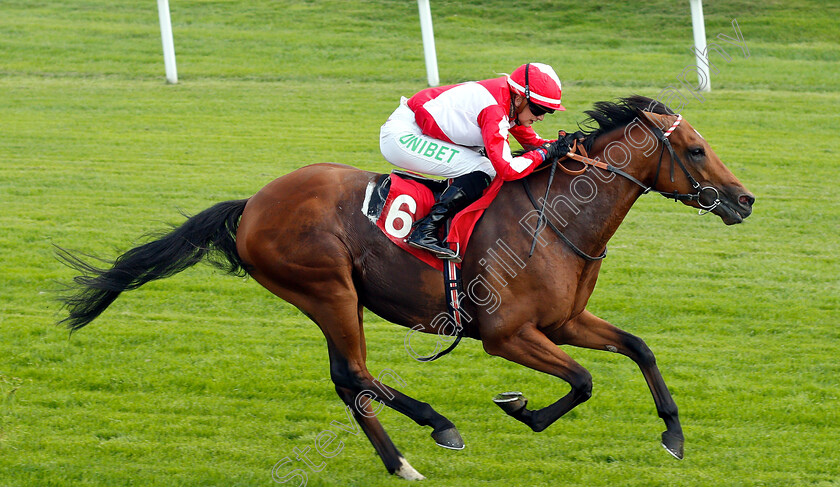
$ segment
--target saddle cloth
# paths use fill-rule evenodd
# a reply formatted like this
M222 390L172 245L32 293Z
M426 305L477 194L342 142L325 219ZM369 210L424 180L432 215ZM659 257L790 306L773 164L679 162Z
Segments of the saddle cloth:
M411 231L412 225L428 214L438 195L444 191L448 185L448 181L431 179L406 171L394 171L389 175L382 175L368 184L364 201L361 210L393 243L427 264L443 272L445 262L427 251L411 247L405 243ZM498 193L502 182L500 177L495 179L480 198L451 219L448 233L445 239L452 249L457 251L463 256L472 233L482 214Z

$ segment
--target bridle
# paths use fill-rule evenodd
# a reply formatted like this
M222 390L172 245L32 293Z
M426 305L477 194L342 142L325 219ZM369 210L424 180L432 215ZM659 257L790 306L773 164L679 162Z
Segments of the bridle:
M712 211L721 204L719 191L711 185L703 186L693 177L682 160L676 153L671 144L668 137L680 124L682 120L681 114L677 114L677 118L668 130L663 133L657 126L653 125L650 126L654 135L663 147L660 153L656 174L654 181L653 186L646 188L642 194L652 191L656 192L667 198L677 201L696 201L701 208L698 212L699 215L703 215ZM670 174L670 181L674 183L674 170L675 162L680 167L693 189L697 192L688 194L680 194L675 190L672 192L665 192L655 189L655 185L658 180L661 168L663 155L666 147L669 153L671 159ZM701 201L701 196L704 191L712 191L714 200L708 206ZM640 185L644 188L644 184Z
M568 158L621 176L635 183L643 189L643 194L654 192L676 201L696 201L701 208L698 213L702 215L712 211L721 204L719 191L711 185L702 186L692 175L681 158L677 155L670 142L669 137L681 123L683 119L681 114L677 114L677 118L669 128L663 133L661 129L654 124L650 124L649 128L662 146L660 153L653 185L648 186L620 169L587 156L584 148L575 141L571 150L568 154L560 159ZM678 165L696 193L680 193L675 190L669 193L655 188L661 170L664 153L667 148L671 159L670 172L670 181L674 182L675 165ZM709 205L704 204L700 199L704 191L712 191L715 200ZM578 171L569 171L561 163L560 168L569 174L582 174L586 169ZM583 154L577 154L575 150L580 150Z
M616 167L598 160L589 157L583 145L578 143L577 139L573 141L569 153L552 162L551 171L545 197L540 208L531 191L529 183L523 178L522 183L526 192L534 207L540 209L537 229L545 222L577 255L588 261L595 261L603 259L607 252L607 248L598 256L590 256L576 246L550 221L544 218L544 213L547 197L557 165L567 174L575 176L582 174L590 167L595 167L620 176L633 182L642 188L642 194L653 192L676 201L696 201L700 208L698 214L703 215L712 211L721 204L719 191L711 185L702 186L692 175L684 163L675 152L668 138L683 121L681 114L677 114L677 118L671 126L664 132L654 124L647 125L662 146L660 153L655 177L651 186L645 184L635 177ZM694 193L680 193L676 190L669 192L660 190L655 187L661 171L663 156L667 148L671 159L670 174L670 181L674 182L675 165L678 165L695 191ZM558 162L563 159L571 159L584 164L584 168L576 171L567 168ZM714 201L707 205L700 200L704 191L712 191ZM538 232L535 232L529 256L534 252ZM565 133L561 131L560 135L564 137Z

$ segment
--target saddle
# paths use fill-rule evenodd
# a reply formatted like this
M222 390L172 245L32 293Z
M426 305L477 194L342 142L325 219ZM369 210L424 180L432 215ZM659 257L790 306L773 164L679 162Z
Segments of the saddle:
M394 170L389 174L381 175L368 183L362 211L392 242L422 261L439 270L443 270L445 263L429 252L408 246L405 241L411 230L413 224L426 216L441 193L447 188L449 181L429 178L413 172L401 170ZM470 238L475 227L486 209L494 199L501 187L502 181L496 178L479 199L457 214L451 219L444 240L454 250L463 256ZM579 161L588 157L584 142L585 138L583 132L568 133L560 130L557 137L566 141L570 148L570 153L562 160L569 159ZM585 163L581 170L572 170L561 164L557 164L562 171L571 175L582 174L587 168ZM550 164L545 162L536 171L547 168Z
M413 358L422 362L432 361L452 351L463 337L463 329L460 301L462 290L460 265L450 261L441 260L428 251L408 246L406 240L414 223L424 217L449 185L449 181L428 178L421 175L406 171L395 170L390 175L381 175L368 184L362 210L366 215L392 242L422 261L443 273L448 320L454 325L455 340L445 349L427 357L416 356L410 352ZM447 242L458 247L460 239L452 231L459 216L470 211L471 205L452 218L447 233ZM468 227L471 232L475 222Z
M433 179L408 171L397 170L369 181L361 211L395 244L415 257L438 270L443 270L444 262L427 251L408 246L405 241L411 231L412 225L428 214L438 197L448 186L448 180ZM500 181L494 181L481 197L451 219L444 240L463 257L470 237L482 214L498 193Z

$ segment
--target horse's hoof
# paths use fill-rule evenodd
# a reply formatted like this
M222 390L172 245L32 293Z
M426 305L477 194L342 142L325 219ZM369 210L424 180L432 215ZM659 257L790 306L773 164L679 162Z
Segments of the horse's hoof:
M495 403L509 415L513 415L523 409L527 404L527 400L521 392L516 391L512 392L506 392L498 394L493 398L494 403Z
M682 436L666 431L662 433L662 445L671 455L680 460L684 459L684 440Z
M437 432L432 432L431 435L437 445L447 449L460 450L465 448L465 445L459 432L453 427L448 429Z

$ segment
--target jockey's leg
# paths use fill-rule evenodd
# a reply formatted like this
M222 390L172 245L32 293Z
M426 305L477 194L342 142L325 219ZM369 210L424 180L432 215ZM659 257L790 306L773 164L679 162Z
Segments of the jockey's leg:
M380 129L380 147L383 157L392 164L400 168L415 172L448 178L453 178L477 171L482 171L494 177L496 172L490 160L480 153L477 147L467 147L435 138L425 134L415 121L414 114L407 105L401 104Z
M380 130L380 148L383 155L389 162L403 169L452 179L450 186L445 190L427 216L418 223L406 242L412 246L430 251L440 258L457 260L459 255L443 244L439 231L447 220L479 198L496 173L490 160L473 147L466 147L425 135L415 121L414 114L403 99L400 104Z
M492 179L489 175L481 171L475 171L468 174L454 178L435 204L431 208L429 214L415 224L415 228L410 235L407 241L408 245L430 251L438 257L444 259L459 259L458 254L443 243L440 234L441 227L447 220L479 198Z

